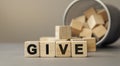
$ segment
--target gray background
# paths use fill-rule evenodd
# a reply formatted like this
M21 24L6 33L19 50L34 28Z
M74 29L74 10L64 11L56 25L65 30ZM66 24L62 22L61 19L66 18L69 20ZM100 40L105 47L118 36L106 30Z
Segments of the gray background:
M73 65L78 66L120 66L120 40L119 40L111 46L104 48L97 48L97 52L89 53L87 58L24 58L24 41L29 40L40 40L38 39L42 36L54 36L55 30L54 32L54 27L57 25L61 25L63 24L62 20L63 14L65 10L69 3L73 1L74 0L0 0L0 66L75 66ZM104 1L106 3L110 4L120 9L120 0L101 0Z
M58 25L63 25L63 15L65 10L69 3L70 3L74 0L0 0L0 42L5 42L9 43L10 42L14 43L15 42L23 42L27 40L39 40L40 37L45 36L54 36L55 32L55 26ZM104 2L112 5L120 9L120 0L101 0Z

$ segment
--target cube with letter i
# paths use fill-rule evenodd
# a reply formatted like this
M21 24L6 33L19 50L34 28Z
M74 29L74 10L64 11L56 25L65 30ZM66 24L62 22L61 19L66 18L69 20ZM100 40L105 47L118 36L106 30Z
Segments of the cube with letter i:
M48 57L46 58L51 57L55 57L55 41L40 41L40 47L41 57L45 57L43 58Z

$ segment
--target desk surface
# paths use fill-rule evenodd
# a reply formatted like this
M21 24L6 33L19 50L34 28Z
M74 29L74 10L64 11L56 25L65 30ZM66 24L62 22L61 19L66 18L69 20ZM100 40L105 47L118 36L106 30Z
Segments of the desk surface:
M114 44L114 45L107 48L97 48L97 52L89 53L89 57L85 58L24 58L24 44L20 43L16 44L17 43L0 43L0 66L74 66L72 65L79 66L120 66L120 40L119 41Z

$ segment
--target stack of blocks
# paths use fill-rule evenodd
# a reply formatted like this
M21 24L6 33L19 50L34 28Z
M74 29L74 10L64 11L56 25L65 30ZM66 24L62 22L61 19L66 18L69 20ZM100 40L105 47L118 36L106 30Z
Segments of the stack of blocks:
M72 20L70 25L72 29L72 36L77 37L84 38L88 37L86 38L90 37L88 38L92 37L96 38L97 41L99 41L106 33L109 25L107 13L106 13L105 9L100 9L98 10L92 7L90 8L83 13L84 15L74 18Z
M85 11L83 16L78 17L74 19L72 19L70 26L56 26L55 29L55 37L42 37L41 36L40 41L26 41L24 47L25 58L26 57L32 57L30 58L37 57L41 57L45 58L52 57L59 57L57 58L66 57L87 57L89 51L90 52L95 52L96 50L96 40L101 39L105 34L107 30L108 26L108 22L107 15L105 11L106 10L99 10L98 12L93 8L91 8Z
M86 38L82 39L80 38L76 38L72 39L71 36L71 27L69 26L56 26L56 37L42 37L41 36L40 41L26 41L25 44L24 48L25 52L24 50L25 54L25 57L44 57L42 58L48 57L46 58L51 57L87 57L87 52L90 51L96 51L96 43L95 38Z

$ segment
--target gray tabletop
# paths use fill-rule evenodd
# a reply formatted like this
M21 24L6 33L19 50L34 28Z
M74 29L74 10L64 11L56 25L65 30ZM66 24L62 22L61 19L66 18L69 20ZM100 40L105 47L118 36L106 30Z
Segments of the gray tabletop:
M97 52L94 52L88 53L88 57L86 58L24 58L24 44L22 43L0 43L0 66L74 66L72 65L79 66L120 66L120 40L119 41L115 43L111 46L106 48L97 48Z

